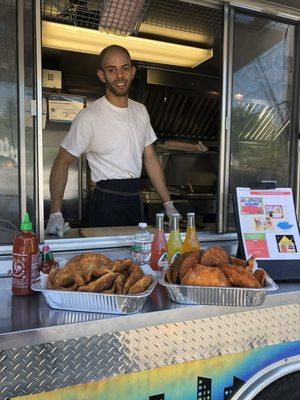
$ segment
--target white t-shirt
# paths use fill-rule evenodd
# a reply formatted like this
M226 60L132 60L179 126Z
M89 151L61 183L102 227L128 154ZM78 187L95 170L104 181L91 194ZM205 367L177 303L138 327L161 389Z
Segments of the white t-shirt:
M148 113L144 105L129 99L127 108L123 108L117 107L112 104L103 96L87 108L83 110L77 115L72 124L70 130L60 145L71 154L78 158L83 153L85 153L91 170L91 177L94 182L110 179L120 179L137 178L141 176L142 162L142 157L145 147L153 143L157 138L151 125Z

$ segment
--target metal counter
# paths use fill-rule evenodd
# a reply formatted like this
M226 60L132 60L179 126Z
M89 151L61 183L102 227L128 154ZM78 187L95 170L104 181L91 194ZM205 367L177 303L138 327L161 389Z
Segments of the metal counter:
M16 297L11 295L9 279L2 280L2 289L0 293L1 314L0 319L0 399L52 390L63 387L99 380L107 377L211 357L222 354L230 354L268 345L300 339L300 284L280 284L277 292L267 296L265 303L261 307L251 308L208 306L183 306L170 302L164 288L158 286L145 306L141 314L123 316L62 311L50 309L40 293L29 297Z

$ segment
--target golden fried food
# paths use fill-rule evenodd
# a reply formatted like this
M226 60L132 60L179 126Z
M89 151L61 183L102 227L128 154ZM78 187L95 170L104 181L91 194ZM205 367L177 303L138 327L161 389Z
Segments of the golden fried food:
M89 271L84 271L82 274L83 278L85 282L84 285L99 278L100 277L111 271L110 266L100 266L100 267L93 269Z
M245 268L246 268L247 264L248 263L244 260L234 257L231 256L230 259L229 263L233 265L237 265L242 267Z
M246 268L248 271L253 273L254 268L255 256L252 256L251 258L246 261Z
M148 288L151 284L153 280L154 279L150 276L143 276L142 278L137 281L134 285L130 287L128 294L137 294L142 293L148 289Z
M232 286L240 287L257 288L261 287L258 281L254 275L246 269L237 265L236 265L225 264L221 266L222 271L224 272Z
M218 246L214 246L205 251L201 259L201 264L204 265L214 267L212 266L220 267L221 265L229 263L230 259L229 254L222 247Z
M55 289L55 277L59 270L59 268L53 268L55 269L51 269L48 275L47 285L48 289Z
M88 252L90 253L84 253L80 255L78 255L69 260L65 265L66 268L70 268L73 269L73 268L81 270L85 268L89 269L94 268L99 266L108 265L112 262L111 261L108 257L103 254L99 253L94 253Z
M266 283L266 272L262 269L257 269L253 274L254 276L258 281L261 287L265 287Z
M178 276L180 282L181 280L189 268L196 264L200 264L202 256L204 253L204 251L200 250L194 250L196 251L191 251L184 254L184 257L181 265L179 271Z
M97 280L93 281L86 285L78 288L78 291L83 292L101 292L103 291L111 288L114 282L114 281L118 274L110 271L109 272L97 279Z
M143 270L137 265L133 263L130 269L130 274L125 283L123 291L123 294L127 294L128 293L130 288L141 278L144 276Z
M123 259L125 260L117 260L112 263L111 266L112 271L115 272L122 273L126 275L127 273L129 276L130 270L134 262L128 259Z
M114 283L115 287L115 293L118 294L122 294L123 292L126 280L126 276L121 274L119 274L116 278Z
M196 264L188 269L181 281L181 284L185 285L198 286L211 286L222 287L231 286L229 281L225 275L219 267L211 267L204 265L200 264Z

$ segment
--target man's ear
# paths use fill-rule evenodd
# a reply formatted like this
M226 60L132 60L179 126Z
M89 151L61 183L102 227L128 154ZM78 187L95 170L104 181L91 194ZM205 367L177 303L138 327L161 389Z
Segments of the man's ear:
M104 83L106 82L105 76L103 70L99 69L97 71L97 75L101 82Z
M136 68L133 64L131 68L132 76L132 80L134 77L136 72Z

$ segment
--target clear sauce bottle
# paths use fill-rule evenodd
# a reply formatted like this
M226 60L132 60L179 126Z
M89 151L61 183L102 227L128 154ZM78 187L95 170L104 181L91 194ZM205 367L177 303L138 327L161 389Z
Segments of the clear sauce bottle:
M200 248L200 244L198 239L196 230L195 225L195 213L187 213L188 224L187 227L185 238L183 245L183 249L182 251L183 253L195 250L199 250Z
M15 295L30 295L34 293L31 289L31 286L39 276L39 251L38 238L36 234L32 232L32 224L29 220L28 214L26 213L21 224L20 232L16 234L13 245L13 253L12 257L13 261L12 272L12 293Z

